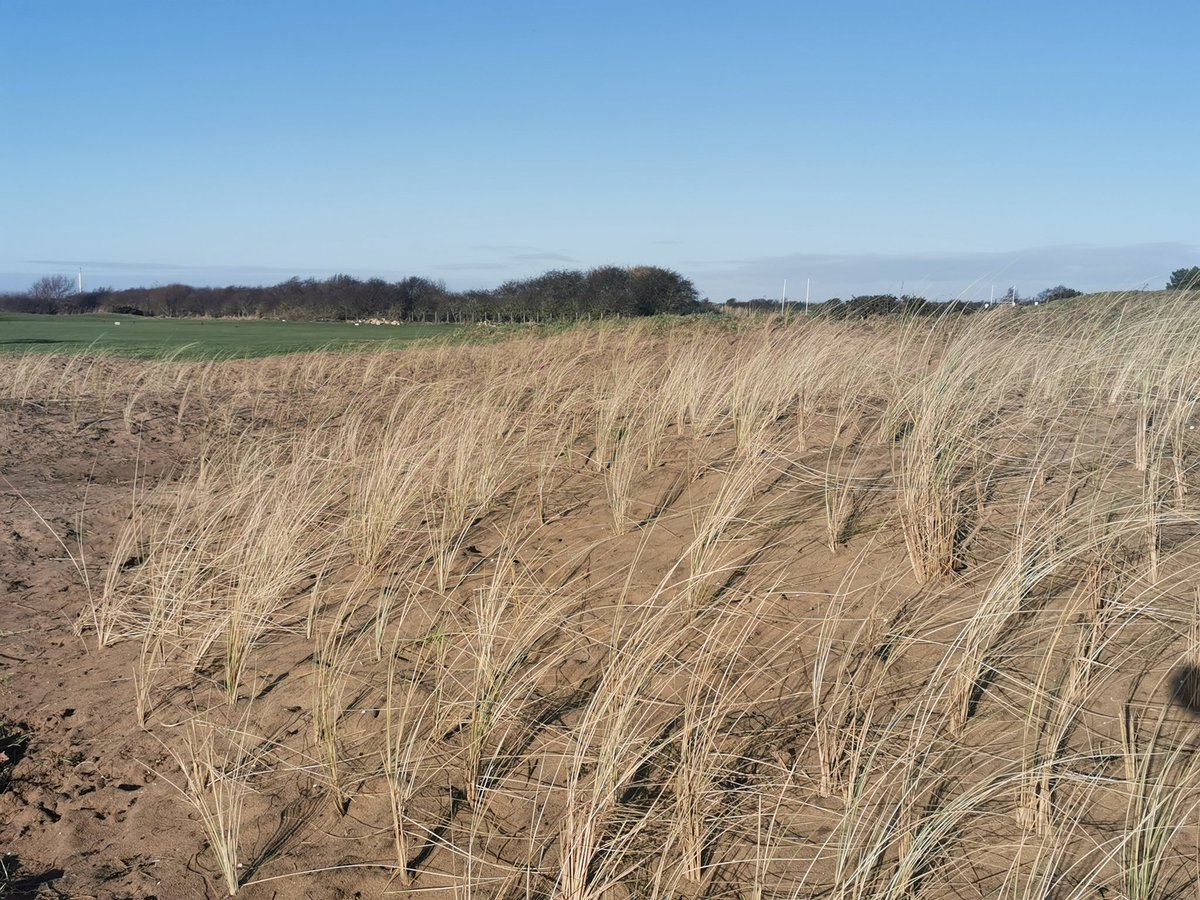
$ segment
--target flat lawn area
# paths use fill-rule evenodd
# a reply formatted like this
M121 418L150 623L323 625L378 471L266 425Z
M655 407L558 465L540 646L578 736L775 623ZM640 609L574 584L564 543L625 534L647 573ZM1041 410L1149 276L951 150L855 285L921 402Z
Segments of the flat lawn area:
M106 314L48 316L44 315L0 314L0 354L18 352L74 353L93 352L138 357L160 357L175 354L185 358L252 357L310 350L397 347L421 338L449 337L461 330L461 326L425 324L393 326L355 325L351 323L301 322L271 320L173 319Z

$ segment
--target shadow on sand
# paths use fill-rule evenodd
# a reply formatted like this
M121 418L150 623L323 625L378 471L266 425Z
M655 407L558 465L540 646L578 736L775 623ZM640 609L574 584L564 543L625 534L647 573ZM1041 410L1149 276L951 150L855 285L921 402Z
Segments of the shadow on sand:
M1200 716L1200 667L1189 665L1179 666L1172 675L1170 684L1172 701L1194 715Z

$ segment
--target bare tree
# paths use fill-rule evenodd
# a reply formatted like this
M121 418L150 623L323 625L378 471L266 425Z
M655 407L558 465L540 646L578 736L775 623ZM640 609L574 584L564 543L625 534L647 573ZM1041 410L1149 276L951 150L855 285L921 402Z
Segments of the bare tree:
M50 275L42 278L35 282L28 291L28 295L32 298L42 300L61 300L75 293L76 284L74 279L65 275Z

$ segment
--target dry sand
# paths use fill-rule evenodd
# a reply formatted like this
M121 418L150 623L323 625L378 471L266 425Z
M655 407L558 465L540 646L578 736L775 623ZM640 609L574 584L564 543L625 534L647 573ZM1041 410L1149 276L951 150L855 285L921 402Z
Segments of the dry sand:
M571 767L584 779L604 765L604 727L629 728L635 760L613 805L591 806L611 847L585 865L585 881L621 871L596 897L659 897L952 896L1109 896L1128 887L1130 768L1159 720L1164 742L1187 752L1152 764L1183 785L1159 888L1182 888L1195 876L1197 773L1190 765L1195 679L1186 668L1199 536L1191 458L1181 476L1189 492L1160 517L1161 572L1148 578L1142 519L1114 527L1115 545L1086 535L1111 509L1139 509L1146 476L1134 467L1135 404L1094 402L1103 386L1041 399L1017 378L990 421L987 473L970 485L976 505L947 579L918 579L896 510L901 459L913 422L889 420L887 373L865 387L847 432L840 432L837 389L807 421L792 407L754 409L764 437L725 414L711 431L664 418L661 439L631 479L624 526L614 527L613 463L598 462L593 408L539 496L536 464L507 462L501 491L450 556L447 590L432 590L427 560L390 558L374 569L345 551L328 571L300 565L228 706L221 655L208 652L154 686L145 729L139 727L134 674L145 645L137 638L98 648L94 632L74 628L102 593L107 572L129 596L147 560L119 540L136 504L166 509L173 494L153 489L196 478L188 464L235 436L351 431L344 391L392 400L406 385L452 371L458 393L561 397L602 384L634 343L584 338L479 350L427 351L428 376L381 356L354 389L341 368L309 375L303 393L283 383L289 361L229 364L224 373L266 372L255 391L226 390L208 406L182 383L144 393L138 404L0 400L0 723L0 822L9 897L225 897L211 842L178 787L188 721L216 722L254 744L239 847L239 897L374 897L408 889L423 896L564 897ZM415 673L450 621L464 630L440 660L452 726L427 737L428 778L411 803L410 887L397 869L379 746L386 716L387 653L371 658L371 615L337 606L357 589L375 599L406 591L419 570L422 584L386 635ZM485 708L471 670L485 649L513 662L521 683L491 700L515 722L488 734L485 765L470 779L470 728ZM745 471L748 486L703 575L688 581L705 515ZM321 762L315 683L332 678L341 788ZM639 640L666 647L646 660L627 707L601 685ZM856 512L832 551L826 503L838 478L852 479ZM937 373L944 347L909 342L901 370ZM480 644L487 590L510 590L493 643ZM765 374L780 356L766 331L729 353L735 367L757 350ZM838 334L885 359L891 332L847 326ZM1132 711L1139 723L1134 756L1122 758L1122 723ZM1007 577L1030 579L1010 609L994 588ZM686 828L697 820L709 829L692 869ZM709 781L689 800L687 754L709 755L693 769ZM571 373L547 390L542 354ZM1029 384L1039 384L1037 351L1019 363ZM315 598L316 637L305 636L302 610ZM655 364L670 348L654 335L643 339ZM323 645L320 626L333 620L345 633ZM344 527L347 481L333 501ZM131 381L142 363L112 364ZM1049 778L1028 776L1047 753ZM823 781L822 751L837 751ZM965 628L985 622L973 645Z
M119 417L80 426L63 410L5 402L0 409L0 630L0 707L9 745L0 796L0 826L12 896L121 897L184 897L204 895L187 853L179 850L199 841L199 834L179 805L176 792L153 773L170 759L155 738L135 726L130 678L135 649L132 643L100 653L72 633L72 624L86 604L87 590L77 563L93 578L102 577L118 532L133 502L135 484L155 483L187 456L187 442L160 422L129 435Z

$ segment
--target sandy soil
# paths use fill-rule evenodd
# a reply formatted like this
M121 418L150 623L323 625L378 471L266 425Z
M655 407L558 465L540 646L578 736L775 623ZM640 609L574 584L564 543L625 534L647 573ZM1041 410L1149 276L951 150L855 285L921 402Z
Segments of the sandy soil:
M97 651L94 635L76 636L75 622L88 605L88 591L99 591L134 498L178 474L202 442L198 433L181 432L172 415L151 410L137 416L131 434L120 416L94 421L51 405L8 403L0 411L0 582L6 597L0 605L0 711L8 735L0 811L12 897L166 898L227 896L196 818L173 785L181 777L169 745L179 734L137 727L132 679L140 643L128 640ZM612 596L622 589L648 593L681 556L690 538L691 508L712 498L721 477L701 474L688 482L689 455L681 450L642 479L632 513L636 519L654 518L650 547L641 529L614 536L601 480L586 466L554 490L538 542L523 549L521 564L547 578L569 576L583 597ZM359 793L343 817L316 781L302 774L275 779L248 802L245 874L284 877L241 887L239 898L380 896L399 888L394 868L386 866L391 841L375 824L388 818L383 795ZM793 573L788 582L802 591L777 597L789 615L818 621L818 596L838 585L843 559L832 565L822 530L814 521L821 503L819 490L792 490L779 516L795 520L755 564ZM255 662L255 732L308 744L312 645L304 640L259 648ZM573 722L572 704L592 686L609 620L601 613L586 619L594 631L554 676L561 689L543 700L563 722ZM463 552L456 566L486 582L506 513L500 512ZM457 859L430 844L416 855L431 897L459 877ZM452 783L422 800L422 815L449 828L462 821L463 788ZM508 815L517 820L525 811L517 804L493 814L491 842L504 842ZM346 745L380 730L375 713L346 728ZM904 553L897 534L879 548L885 559ZM725 433L709 450L720 457L730 452L732 436ZM556 753L552 733L528 750ZM625 585L627 561L637 558L635 584ZM829 833L820 815L811 823L814 838ZM417 612L412 628L428 627ZM319 871L298 880L289 872ZM886 467L885 453L871 464ZM189 708L186 696L173 705Z
M103 574L115 537L132 503L134 491L160 480L187 453L185 440L159 421L129 434L120 419L87 423L72 422L65 410L7 403L0 408L0 678L0 718L6 762L0 762L0 830L11 897L189 897L204 889L188 855L198 846L198 833L178 804L174 789L155 774L169 757L154 738L134 726L129 682L134 646L125 644L99 655L71 630L86 602L89 581Z
M135 606L145 561L117 542L136 501L170 507L169 485L218 433L247 437L226 464L268 435L348 434L343 468L352 469L356 416L346 413L351 368L320 368L286 383L290 362L231 364L228 394L206 393L162 370L163 408L153 392L104 414L52 402L0 402L0 767L1 898L189 898L227 895L197 813L181 797L180 751L189 724L202 719L254 744L239 846L239 898L376 897L400 892L409 873L415 897L549 897L560 888L567 770L574 747L602 744L602 735L578 736L588 722L628 724L647 755L628 773L606 836L635 820L628 858L676 862L686 785L681 782L685 712L713 704L708 793L726 830L705 849L704 882L676 873L657 898L742 898L756 870L788 897L827 890L859 851L890 863L929 840L921 875L898 896L1031 896L1059 877L1082 897L1123 884L1132 777L1152 724L1184 746L1195 736L1195 675L1169 682L1177 663L1200 652L1193 573L1200 571L1195 448L1189 437L1175 503L1154 539L1164 571L1151 577L1142 502L1145 480L1132 464L1135 429L1127 406L1062 400L1043 421L1023 396L1008 397L994 442L953 578L918 579L897 516L896 454L906 432L886 429L885 404L867 399L844 435L831 414L803 425L769 410L760 417L778 441L742 446L727 416L712 430L664 420L655 456L630 483L629 527L616 527L595 427L581 428L541 497L525 443L513 443L502 497L472 522L453 558L450 588L429 588L429 547L370 566L341 545L331 571L304 557L286 575L280 605L253 647L253 663L227 697L228 659L207 642L154 683L145 729L139 727L134 681L142 640L118 640L103 650L81 619L115 561ZM417 696L428 673L449 711L425 735L429 776L412 799L413 847L398 867L380 747L399 655ZM529 345L527 366L508 373L505 347L492 355L433 351L420 364L381 358L357 375L356 413L378 414L379 380L396 396L444 363L460 380L433 405L435 424L453 390L475 390L495 371L515 379L492 387L502 400L541 380L542 345ZM518 686L505 726L487 735L491 767L468 768L468 731L485 705L471 680L483 633L482 592L501 581L509 591L489 650L512 651ZM743 471L753 473L717 565L697 567L702 606L680 604L703 513ZM1163 882L1179 887L1195 868L1197 777L1188 757L1151 770L1180 776L1185 814ZM596 685L640 638L653 645L632 707L586 717L604 693ZM838 472L851 472L861 504L842 546L830 547L826 504ZM181 539L159 551L197 547L192 511L222 512L219 478L193 506L178 506ZM412 604L386 622L392 652L370 653L371 608L407 591ZM328 531L348 546L354 478L336 484ZM337 765L322 766L319 698L335 706ZM263 464L262 492L275 523L295 511L269 489L289 468ZM765 851L763 798L788 843L786 858ZM1120 554L1103 539L1111 508L1129 514ZM584 397L609 359L572 369L566 364ZM1028 819L1037 788L1052 811L1044 828ZM831 784L824 784L820 751L839 738ZM985 642L965 651L964 628L982 621ZM530 622L542 607L555 615L544 641ZM1028 587L997 592L1007 576L1030 579ZM235 554L231 578L258 568ZM840 857L843 822L860 825ZM197 604L225 602L222 581ZM371 598L343 617L340 605L359 595ZM1127 754L1122 727L1142 722ZM823 679L815 661L823 645L830 655ZM719 685L725 702L706 698L705 685ZM627 882L604 896L638 896ZM444 642L435 664L422 648ZM955 707L952 685L971 689ZM581 778L601 768L587 755ZM889 822L910 829L893 842Z

